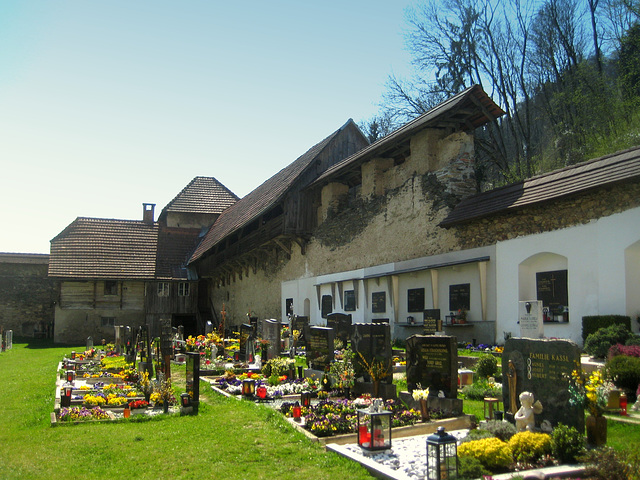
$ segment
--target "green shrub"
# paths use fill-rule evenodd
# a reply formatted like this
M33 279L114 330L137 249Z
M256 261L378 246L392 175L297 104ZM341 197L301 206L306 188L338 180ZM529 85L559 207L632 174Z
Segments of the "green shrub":
M486 469L478 459L470 456L459 457L458 468L458 479L463 480L474 480L486 475L491 475L492 472Z
M622 355L618 355L608 360L605 366L605 376L612 379L613 383L619 388L624 389L629 396L629 400L633 402L636 391L640 382L640 358Z
M487 430L496 437L506 442L514 435L517 433L515 426L509 422L505 421L489 420L484 427Z
M262 367L262 374L267 377L274 375L278 376L287 375L289 372L289 368L294 365L294 360L288 358L280 357L276 357L266 362Z
M631 328L631 318L627 316L617 315L600 315L596 316L586 316L582 317L582 339L584 344L589 335L594 333L598 330L615 324L621 324L626 326L629 331Z
M584 453L585 445L585 441L584 437L575 427L563 425L560 422L551 434L551 441L552 453L555 458L562 463L576 463L579 456Z
M477 375L482 378L486 378L494 376L496 374L498 367L498 359L494 356L490 354L482 354L479 358L475 366Z
M603 328L602 328L591 334L587 338L584 344L584 350L590 355L599 358L605 358L610 348L610 347L619 343L624 345L627 339L632 335L629 329L625 325L618 324Z
M507 444L514 459L519 462L528 463L540 459L545 455L551 453L551 438L548 434L525 431L517 433L509 440Z
M502 390L489 383L486 379L480 379L470 385L463 386L461 393L464 394L466 399L473 400L482 400L486 397L494 397L501 398L502 394Z
M503 469L509 466L513 461L509 447L506 443L495 437L462 443L458 448L458 453L459 457L468 456L475 458L481 462L483 466L491 470L499 469Z
M490 431L483 429L474 429L470 430L464 438L460 440L460 444L464 443L483 439L487 438L491 438L496 437Z
M640 335L632 335L626 340L625 345L628 346L640 346Z
M589 451L581 460L588 465L585 471L585 476L599 480L639 480L640 462L637 454L631 454L624 452L617 451L610 447L601 448Z

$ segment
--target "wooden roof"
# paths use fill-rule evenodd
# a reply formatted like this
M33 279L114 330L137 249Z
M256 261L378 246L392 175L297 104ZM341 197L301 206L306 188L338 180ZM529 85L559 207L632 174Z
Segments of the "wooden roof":
M484 91L479 85L474 85L441 103L419 117L396 130L328 169L315 181L313 185L330 183L332 178L346 176L350 170L359 169L361 164L373 158L380 157L394 158L407 152L411 137L425 128L451 128L465 131L477 128L501 116L505 113Z
M626 181L638 181L640 177L640 146L534 177L530 179L469 197L458 204L440 225L444 227L448 227L480 218L558 199L568 196Z
M219 214L237 201L238 197L213 177L197 176L164 207L159 217L159 220L164 219L169 212L182 213L213 214Z
M303 172L312 165L313 161L330 143L340 132L354 122L350 119L339 129L311 148L292 163L281 170L221 214L193 254L190 261L192 262L204 256L206 252L226 237L245 226L258 217L268 211L280 201Z
M55 277L123 279L152 279L155 275L155 268L158 238L158 223L151 224L141 221L106 219L80 217L75 220L51 241L51 250L49 266L49 275Z

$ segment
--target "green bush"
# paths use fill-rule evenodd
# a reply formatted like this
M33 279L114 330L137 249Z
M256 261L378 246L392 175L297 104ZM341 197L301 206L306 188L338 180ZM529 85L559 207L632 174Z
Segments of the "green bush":
M594 333L598 330L615 324L621 324L626 326L630 331L631 327L631 318L627 316L617 315L600 315L596 316L586 316L582 317L582 339L584 344L589 335Z
M502 390L501 389L491 385L486 379L480 379L470 385L467 385L462 388L461 393L464 394L466 399L473 400L482 400L486 397L494 397L501 398L502 394Z
M576 463L579 456L584 453L585 445L585 441L584 437L575 427L563 425L560 422L552 432L551 437L552 455L561 463Z
M625 345L630 346L637 345L635 346L640 346L640 335L631 335L626 341Z
M508 442L511 437L517 433L515 426L509 422L505 421L489 420L484 427L487 430L496 437L506 442Z
M599 480L638 480L640 477L640 462L637 453L633 454L617 451L610 447L602 448L589 451L581 460L588 465L585 471L585 476Z
M490 431L483 429L474 429L469 431L465 437L460 440L460 444L473 441L480 440L486 438L491 438L496 437Z
M477 375L482 378L486 378L491 377L495 375L498 369L498 359L494 356L490 354L482 354L479 358L475 366Z
M459 457L458 468L458 479L463 480L474 480L486 475L491 475L492 472L486 469L478 459L470 456Z
M605 366L605 377L611 378L616 387L626 390L629 397L629 401L634 401L635 394L640 383L640 358L622 355L618 355L610 359Z
M475 458L481 462L483 466L491 470L498 469L503 469L507 467L512 463L513 459L511 455L509 446L506 443L495 437L490 437L461 444L458 448L458 453L459 457L468 456Z
M606 357L610 347L619 343L624 345L626 341L632 334L627 326L620 324L615 324L598 330L588 336L584 344L584 350L590 355L598 358L602 358Z

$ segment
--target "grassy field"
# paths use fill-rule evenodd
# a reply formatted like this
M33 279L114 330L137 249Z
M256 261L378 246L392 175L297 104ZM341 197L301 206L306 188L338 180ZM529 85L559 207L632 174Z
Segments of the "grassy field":
M266 407L227 399L211 393L202 385L200 414L196 417L167 416L144 422L129 421L50 426L50 413L53 409L57 363L72 347L60 348L39 341L28 343L14 343L13 349L0 355L0 465L0 479L60 479L77 478L114 479L274 479L328 479L339 478L360 479L371 478L363 468L312 443L288 424L281 415Z

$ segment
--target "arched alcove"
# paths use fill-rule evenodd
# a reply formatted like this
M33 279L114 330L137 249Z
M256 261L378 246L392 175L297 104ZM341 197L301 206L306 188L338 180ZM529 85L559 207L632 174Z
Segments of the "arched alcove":
M303 303L304 315L305 316L308 318L310 318L310 300L309 298L305 298Z
M518 300L522 301L542 299L547 307L551 303L555 310L549 314L557 313L561 315L563 309L568 309L570 301L568 297L568 285L570 272L568 272L568 260L565 256L549 252L542 252L531 256L520 263L518 267ZM564 299L553 302L548 300L548 296L560 297ZM568 319L568 312L564 319ZM546 288L546 293L541 291Z

